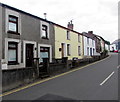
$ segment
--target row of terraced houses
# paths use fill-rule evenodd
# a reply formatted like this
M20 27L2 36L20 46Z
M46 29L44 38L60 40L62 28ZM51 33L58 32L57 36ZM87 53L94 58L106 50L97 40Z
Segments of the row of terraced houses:
M51 63L53 59L57 59L65 57L68 57L68 60L72 60L74 58L82 59L82 58L100 55L105 49L109 50L109 46L103 38L97 34L94 34L93 31L83 32L82 33L78 32L73 29L74 27L73 23L71 22L68 23L67 27L64 27L60 25L42 18L36 16L25 12L21 10L14 8L4 4L0 4L0 60L1 58L2 69L11 69L22 68L31 67L32 65L32 59L35 58L39 58L39 64L43 62L43 58L48 58Z

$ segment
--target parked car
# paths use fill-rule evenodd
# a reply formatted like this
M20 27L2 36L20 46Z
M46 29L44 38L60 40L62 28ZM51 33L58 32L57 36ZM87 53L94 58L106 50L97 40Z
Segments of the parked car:
M114 50L114 52L118 53L118 50Z

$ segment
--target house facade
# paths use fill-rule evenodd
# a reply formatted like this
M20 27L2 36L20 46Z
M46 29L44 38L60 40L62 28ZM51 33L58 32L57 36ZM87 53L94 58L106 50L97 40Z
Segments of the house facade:
M54 24L55 34L55 58L69 57L68 58L68 60L71 60L75 57L79 59L82 59L83 57L83 37L81 33L76 32L69 28L66 28L57 24Z
M99 42L94 34L90 31L88 33L84 32L83 33L83 37L84 41L83 39L84 43L84 57L87 57L96 55L100 55L99 52Z
M2 25L2 27L0 27L0 42L1 42L0 47L0 57L2 60L2 69L21 68L27 67L31 67L32 66L32 62L34 58L39 58L39 62L41 63L43 61L42 58L49 58L50 62L52 62L52 58L54 57L54 46L55 42L54 29L53 24L49 21L46 20L22 11L12 7L2 4L0 4L0 16L3 16L1 17L0 18L0 26Z

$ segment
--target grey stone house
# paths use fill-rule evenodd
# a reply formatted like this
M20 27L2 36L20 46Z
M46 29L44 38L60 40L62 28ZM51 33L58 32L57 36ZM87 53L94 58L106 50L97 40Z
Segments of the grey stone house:
M52 23L51 22L33 15L17 9L4 4L1 4L0 2L0 57L2 65L2 69L9 69L20 68L31 67L33 58L40 58L39 62L42 62L42 58L49 58L49 59L51 63L53 56L54 58L54 46L55 42L54 33L54 28Z

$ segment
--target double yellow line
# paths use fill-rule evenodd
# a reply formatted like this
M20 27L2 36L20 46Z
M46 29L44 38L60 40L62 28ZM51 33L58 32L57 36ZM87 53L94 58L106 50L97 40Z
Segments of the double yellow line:
M48 78L45 79L34 83L30 84L26 86L24 86L20 88L13 90L12 90L8 92L6 92L2 94L0 94L0 97L4 96L17 92L28 88L42 83L45 82L46 82L55 78L60 77L65 75L79 70L87 67L95 64L105 60L111 57L111 54L110 56L106 58L101 60L87 65L79 68L75 69L72 70L58 75Z

